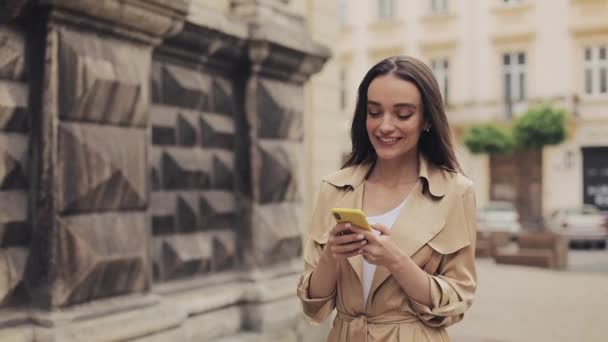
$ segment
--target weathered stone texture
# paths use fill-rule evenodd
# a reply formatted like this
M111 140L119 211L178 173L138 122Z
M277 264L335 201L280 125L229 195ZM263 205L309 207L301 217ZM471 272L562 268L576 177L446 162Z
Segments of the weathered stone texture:
M284 202L277 204L255 205L253 210L252 231L254 251L257 261L261 263L268 262L286 261L301 255L302 249L300 225L303 221L301 204Z
M0 209L0 307L22 304L27 300L22 292L18 290L22 284L31 236L28 214L27 192L29 183L28 174L28 148L29 138L28 85L23 82L25 78L25 35L15 27L0 25ZM12 3L7 10L19 11L22 4ZM12 13L1 13L0 17L8 15ZM7 9L1 5L0 9Z
M26 136L19 134L11 134L0 134L0 164L0 190L26 189L28 183L26 171L27 169L27 148L28 140Z
M106 210L145 209L147 195L145 174L147 169L145 131L141 129L91 125L91 124L62 123L59 127L58 150L58 168L60 173L59 192L59 209L65 213L86 212Z
M299 188L300 181L298 172L300 168L299 160L301 157L301 148L300 144L286 141L274 140L260 140L252 153L257 168L257 181L254 185L254 189L255 199L261 203L272 203L284 201L296 201L301 199Z
M59 82L60 118L67 120L88 121L97 123L145 127L147 123L147 112L150 59L150 48L145 48L108 38L97 37L93 39L87 34L80 33L66 29L62 29L59 35L60 39L59 56Z
M235 237L233 232L228 230L213 231L177 234L160 236L154 238L153 254L155 277L159 280L168 280L194 276L233 267L236 260L235 249Z
M0 79L5 79L18 81L23 80L25 74L24 70L25 48L25 39L23 33L10 26L0 26Z
M29 125L27 109L28 93L27 87L25 84L16 82L0 80L0 131L15 132L26 133Z
M17 190L19 191L0 191L0 208L3 208L0 212L0 252L2 247L13 246L27 246L30 239L30 232L27 216L27 191Z
M126 293L143 291L149 287L150 282L149 265L147 260L148 246L146 235L148 230L144 213L112 213L72 216L60 218L58 254L56 262L58 266L58 278L53 289L53 301L55 305L63 306Z
M257 86L256 100L257 104L256 110L258 123L257 124L258 130L257 134L258 138L302 140L304 131L303 116L304 99L302 95L303 87L271 80L259 80Z

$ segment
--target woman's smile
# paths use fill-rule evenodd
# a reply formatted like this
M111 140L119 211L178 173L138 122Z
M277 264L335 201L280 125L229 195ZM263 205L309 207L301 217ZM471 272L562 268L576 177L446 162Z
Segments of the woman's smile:
M387 137L375 136L380 146L390 146L394 145L401 140L401 137Z

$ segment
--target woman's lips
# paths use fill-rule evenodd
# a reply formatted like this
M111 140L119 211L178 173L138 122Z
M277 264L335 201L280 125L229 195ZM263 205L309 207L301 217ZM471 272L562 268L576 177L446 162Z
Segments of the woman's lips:
M382 137L376 136L376 138L380 144L388 146L396 144L401 138L402 137Z

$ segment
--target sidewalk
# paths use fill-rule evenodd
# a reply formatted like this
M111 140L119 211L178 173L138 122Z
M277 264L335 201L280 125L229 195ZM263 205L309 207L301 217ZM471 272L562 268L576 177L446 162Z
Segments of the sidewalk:
M545 341L558 342L608 342L608 269L602 265L608 265L608 251L596 251L592 252L572 252L569 271L554 271L537 268L499 265L488 259L478 259L478 272L479 286L475 302L463 321L448 329L453 342L541 342ZM600 266L586 267L590 264Z

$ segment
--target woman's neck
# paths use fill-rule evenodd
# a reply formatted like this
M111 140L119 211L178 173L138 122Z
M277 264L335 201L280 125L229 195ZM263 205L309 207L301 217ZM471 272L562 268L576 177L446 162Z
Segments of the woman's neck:
M372 171L369 177L369 181L378 182L388 186L396 186L402 184L412 183L418 180L419 172L419 162L417 153L415 152L402 157L389 160L385 160L378 158Z

